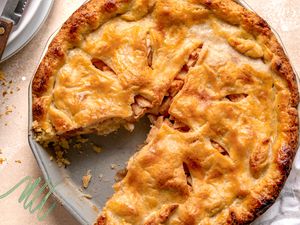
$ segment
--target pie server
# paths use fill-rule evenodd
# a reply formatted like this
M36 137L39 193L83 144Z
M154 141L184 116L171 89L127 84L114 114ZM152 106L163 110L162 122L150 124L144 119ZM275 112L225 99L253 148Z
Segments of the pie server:
M0 61L1 59L4 51L10 34L14 25L15 27L19 22L21 18L28 0L8 0L5 5L2 13L0 17Z

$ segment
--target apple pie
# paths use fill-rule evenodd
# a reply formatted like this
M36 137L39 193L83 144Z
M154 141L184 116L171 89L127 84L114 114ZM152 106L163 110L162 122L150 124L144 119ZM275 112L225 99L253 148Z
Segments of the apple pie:
M248 224L265 211L276 199L289 173L298 143L298 91L295 75L283 50L266 22L257 15L232 0L90 0L76 11L64 24L50 45L34 77L32 86L33 100L33 130L37 141L44 144L82 134L96 133L102 135L108 134L123 126L132 132L136 121L147 115L153 124L143 148L129 159L126 176L114 186L115 194L108 200L97 221L96 225L157 225L162 224L175 225L184 224L189 225Z

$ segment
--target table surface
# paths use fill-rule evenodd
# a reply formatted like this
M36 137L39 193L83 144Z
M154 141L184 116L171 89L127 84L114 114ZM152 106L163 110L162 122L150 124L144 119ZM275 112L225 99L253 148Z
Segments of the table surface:
M35 178L43 177L28 144L27 138L28 100L28 88L30 80L36 68L45 45L48 39L55 30L69 17L72 12L82 4L85 0L74 0L70 1L62 0L55 0L53 8L46 22L32 41L22 50L17 54L5 62L0 64L0 68L8 81L12 80L8 93L5 97L0 96L0 115L5 114L0 117L0 154L0 158L7 159L0 166L0 195L12 187L24 177L29 175ZM289 57L297 72L300 73L300 56L298 48L300 45L300 2L297 0L277 0L267 1L263 4L258 0L246 0L250 6L268 22L279 34L287 50ZM77 221L60 205L43 221L39 222L35 214L31 214L23 208L22 204L17 202L22 190L18 190L5 198L0 200L1 225L32 224L53 225L60 225L64 224L73 225L78 225ZM0 93L1 93L9 87L0 86Z

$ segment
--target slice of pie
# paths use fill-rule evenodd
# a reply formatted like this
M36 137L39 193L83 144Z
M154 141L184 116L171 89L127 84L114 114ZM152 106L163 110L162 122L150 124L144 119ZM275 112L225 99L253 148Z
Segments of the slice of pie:
M126 177L115 185L115 193L105 206L97 222L98 225L135 225L182 224L191 225L248 224L265 211L276 199L289 173L298 142L298 118L297 114L298 92L295 76L284 52L266 22L254 13L247 10L234 1L224 0L91 0L74 13L63 26L50 45L48 51L40 65L33 81L33 129L37 140L42 143L52 142L75 135L92 133L107 134L116 130L121 126L131 130L138 119L148 114L153 124L144 147L129 160Z

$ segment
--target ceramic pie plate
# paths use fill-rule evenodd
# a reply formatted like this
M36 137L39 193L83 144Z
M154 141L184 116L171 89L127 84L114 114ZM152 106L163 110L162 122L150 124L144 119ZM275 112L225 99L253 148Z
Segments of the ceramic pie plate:
M32 102L31 83L29 89L29 133L28 140L33 153L41 169L45 179L55 186L55 191L54 195L57 199L81 224L88 225L94 224L101 211L105 203L113 194L113 189L112 187L115 182L116 173L120 170L124 168L128 160L137 150L139 145L143 144L150 129L150 123L146 118L141 120L135 127L135 130L131 133L122 128L117 132L104 137L95 135L86 135L89 141L83 144L81 149L70 149L66 157L71 161L71 165L65 168L59 168L56 162L50 160L50 154L40 145L34 140L31 129L32 119L32 115L31 106ZM92 179L88 189L83 189L81 181L82 177L86 172L91 169ZM277 207L276 203L252 225L259 225L266 224L264 218L269 216L272 212L273 207ZM90 142L102 147L103 151L98 154L94 152ZM245 2L239 1L241 5L253 11ZM48 45L56 34L49 38ZM85 195L91 195L91 199L86 198ZM280 39L276 32L273 30L279 41ZM297 78L298 86L300 80ZM44 53L44 55L47 50L47 46Z

